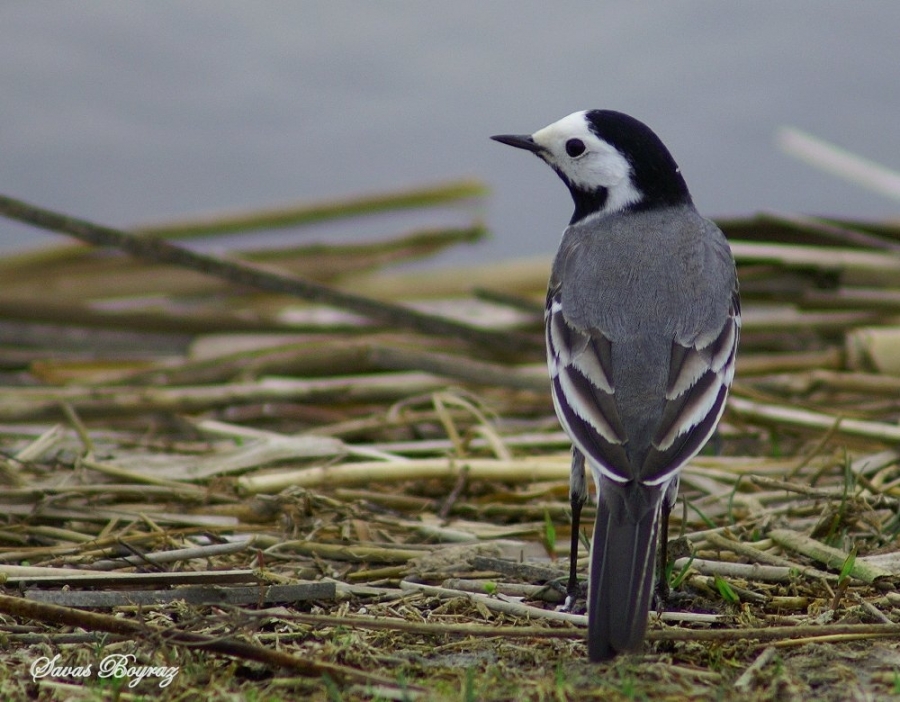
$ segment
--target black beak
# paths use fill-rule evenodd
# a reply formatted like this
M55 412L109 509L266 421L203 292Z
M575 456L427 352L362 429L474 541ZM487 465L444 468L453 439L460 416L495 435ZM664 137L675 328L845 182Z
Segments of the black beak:
M501 143L525 150L537 154L543 151L542 147L536 143L530 135L496 135L489 138Z

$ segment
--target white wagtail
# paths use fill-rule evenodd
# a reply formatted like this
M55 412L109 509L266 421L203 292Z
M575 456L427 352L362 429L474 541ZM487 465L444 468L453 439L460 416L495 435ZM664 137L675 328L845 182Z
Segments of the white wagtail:
M573 518L570 596L574 595L578 521L586 497L585 460L596 484L598 507L592 541L588 593L588 654L593 662L640 648L646 631L654 579L654 557L662 530L661 564L665 564L668 517L677 496L680 469L708 442L722 414L733 375L740 328L740 307L735 264L726 238L716 225L698 214L677 164L659 138L643 123L618 111L592 110L572 114L530 135L499 135L492 139L534 153L552 167L568 187L576 207L552 266L545 316L547 354L555 411L574 446L570 490Z

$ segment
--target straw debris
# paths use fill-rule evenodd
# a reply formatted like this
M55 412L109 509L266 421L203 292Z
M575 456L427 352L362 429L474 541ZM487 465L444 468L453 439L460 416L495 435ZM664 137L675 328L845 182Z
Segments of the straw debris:
M555 420L543 368L541 309L549 260L516 261L458 270L387 269L484 234L470 207L485 189L467 180L406 192L203 217L119 231L0 196L0 213L88 242L6 258L0 300L0 579L0 636L5 644L0 689L6 699L106 699L109 681L98 676L101 660L122 654L151 673L115 681L115 697L306 699L503 700L507 699L880 698L897 692L900 666L900 452L900 343L900 226L769 213L721 222L738 259L745 315L737 381L716 442L686 469L670 530L672 601L652 616L646 650L597 667L585 662L585 616L559 611L568 564L568 442ZM312 223L353 216L364 233L367 214L440 206L464 222L351 246L296 242ZM246 247L225 257L196 253L186 242L244 231ZM291 245L261 251L250 233L284 227L297 229ZM55 658L58 666L42 674L32 663ZM178 668L164 689L159 674Z

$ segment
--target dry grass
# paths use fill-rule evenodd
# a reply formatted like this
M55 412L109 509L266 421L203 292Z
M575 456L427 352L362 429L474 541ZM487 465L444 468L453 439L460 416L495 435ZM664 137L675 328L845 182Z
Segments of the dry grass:
M598 666L585 662L584 617L556 612L568 559L567 443L554 420L540 353L540 308L548 260L427 273L372 272L385 262L430 253L479 224L350 248L309 247L256 257L251 280L236 260L206 276L74 247L6 261L0 308L0 481L0 571L7 579L0 600L0 698L10 699L335 700L875 699L900 693L900 574L899 336L898 228L769 215L723 223L738 256L746 316L737 382L716 446L692 462L682 480L683 505L672 518L670 551L675 595L665 614L653 614L645 652ZM347 205L347 214L473 197L476 186L425 190L426 197L366 198ZM143 680L101 676L100 665L128 655L131 666L155 666ZM286 210L291 224L341 213L339 203ZM277 294L233 287L241 281L278 280ZM215 235L217 222L207 219L174 235ZM60 669L32 678L31 665L55 658ZM219 223L224 233L255 219L241 213ZM327 309L302 298L307 291L344 306ZM90 224L59 218L68 228L90 233ZM477 318L477 327L446 321Z

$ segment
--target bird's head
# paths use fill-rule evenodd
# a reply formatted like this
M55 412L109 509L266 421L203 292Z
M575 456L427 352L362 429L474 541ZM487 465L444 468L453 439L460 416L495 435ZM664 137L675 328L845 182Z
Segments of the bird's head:
M590 216L622 211L690 204L690 195L676 163L662 141L643 123L625 114L609 110L591 110L573 113L530 135L499 135L490 137L499 142L534 153L552 167L568 187L575 203L575 211L570 223L576 223Z

